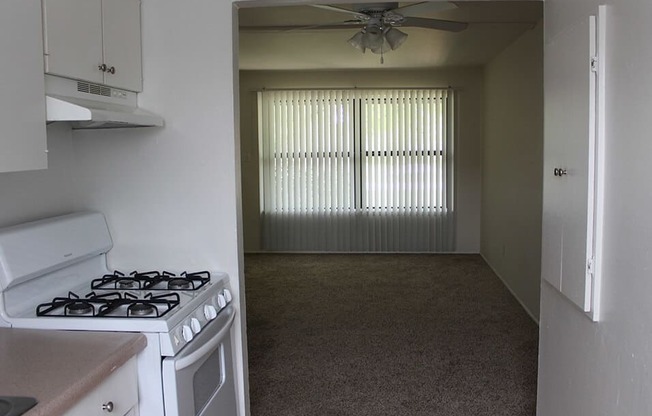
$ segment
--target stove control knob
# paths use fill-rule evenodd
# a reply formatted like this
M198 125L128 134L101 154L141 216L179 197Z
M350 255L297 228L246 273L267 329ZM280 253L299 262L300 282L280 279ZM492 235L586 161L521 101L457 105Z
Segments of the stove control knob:
M205 305L204 308L204 314L207 320L211 320L215 319L217 315L217 311L215 307L212 305Z
M182 336L183 338L186 342L190 342L194 337L193 331L192 331L191 327L187 325L183 325L182 330Z
M230 303L232 300L232 295L229 289L224 289L222 292L225 299L227 303Z
M196 334L200 332L202 328L201 325L200 321L196 318L192 317L190 322L192 331Z
M217 300L218 305L220 309L223 309L227 304L226 298L225 297L222 293L218 295Z

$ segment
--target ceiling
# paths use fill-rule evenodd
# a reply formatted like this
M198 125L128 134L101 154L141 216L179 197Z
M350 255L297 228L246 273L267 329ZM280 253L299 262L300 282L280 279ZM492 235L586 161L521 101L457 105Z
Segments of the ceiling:
M380 56L368 51L364 54L348 44L347 40L357 32L360 28L329 29L273 30L260 27L267 26L308 26L341 22L353 18L348 14L304 5L296 6L245 8L239 9L240 35L240 48L239 53L240 69L253 70L330 69L433 68L481 65L485 64L526 31L532 29L543 16L543 3L539 1L462 1L453 3L458 7L448 10L419 12L419 17L469 22L468 29L457 33L418 28L400 28L409 35L404 44L396 50L388 52L384 57L384 64L380 64ZM336 5L351 10L360 6L355 4ZM402 6L412 3L398 3Z

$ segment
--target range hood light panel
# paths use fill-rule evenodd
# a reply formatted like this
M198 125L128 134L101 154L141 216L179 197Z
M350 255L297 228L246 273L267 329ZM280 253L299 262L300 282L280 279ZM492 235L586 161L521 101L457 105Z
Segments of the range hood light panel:
M101 85L91 84L86 82L73 80L50 75L46 75L46 110L48 122L69 121L73 129L87 129L164 126L164 121L160 116L146 111L137 107L137 96L135 92L125 91Z

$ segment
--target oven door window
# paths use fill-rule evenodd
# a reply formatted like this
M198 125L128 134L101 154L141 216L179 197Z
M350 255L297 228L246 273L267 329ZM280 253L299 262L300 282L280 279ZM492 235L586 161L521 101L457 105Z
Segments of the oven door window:
M224 371L224 349L222 344L220 347L212 353L208 359L198 368L194 375L193 380L194 407L196 410L203 409L210 400L214 394L221 386L224 381L225 376Z
M180 351L176 356L168 357L163 360L163 385L166 416L211 416L216 415L235 416L237 411L237 401L235 393L234 372L230 331L235 312L233 308L228 307L220 313L216 319L203 329L188 346Z

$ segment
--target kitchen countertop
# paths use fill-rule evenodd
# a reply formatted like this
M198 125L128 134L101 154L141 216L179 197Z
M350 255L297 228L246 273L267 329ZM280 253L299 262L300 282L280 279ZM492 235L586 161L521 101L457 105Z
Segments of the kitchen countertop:
M26 396L36 398L39 403L24 415L29 416L54 416L61 415L97 386L116 369L125 363L145 347L148 342L143 334L83 331L65 331L0 328L0 396Z

